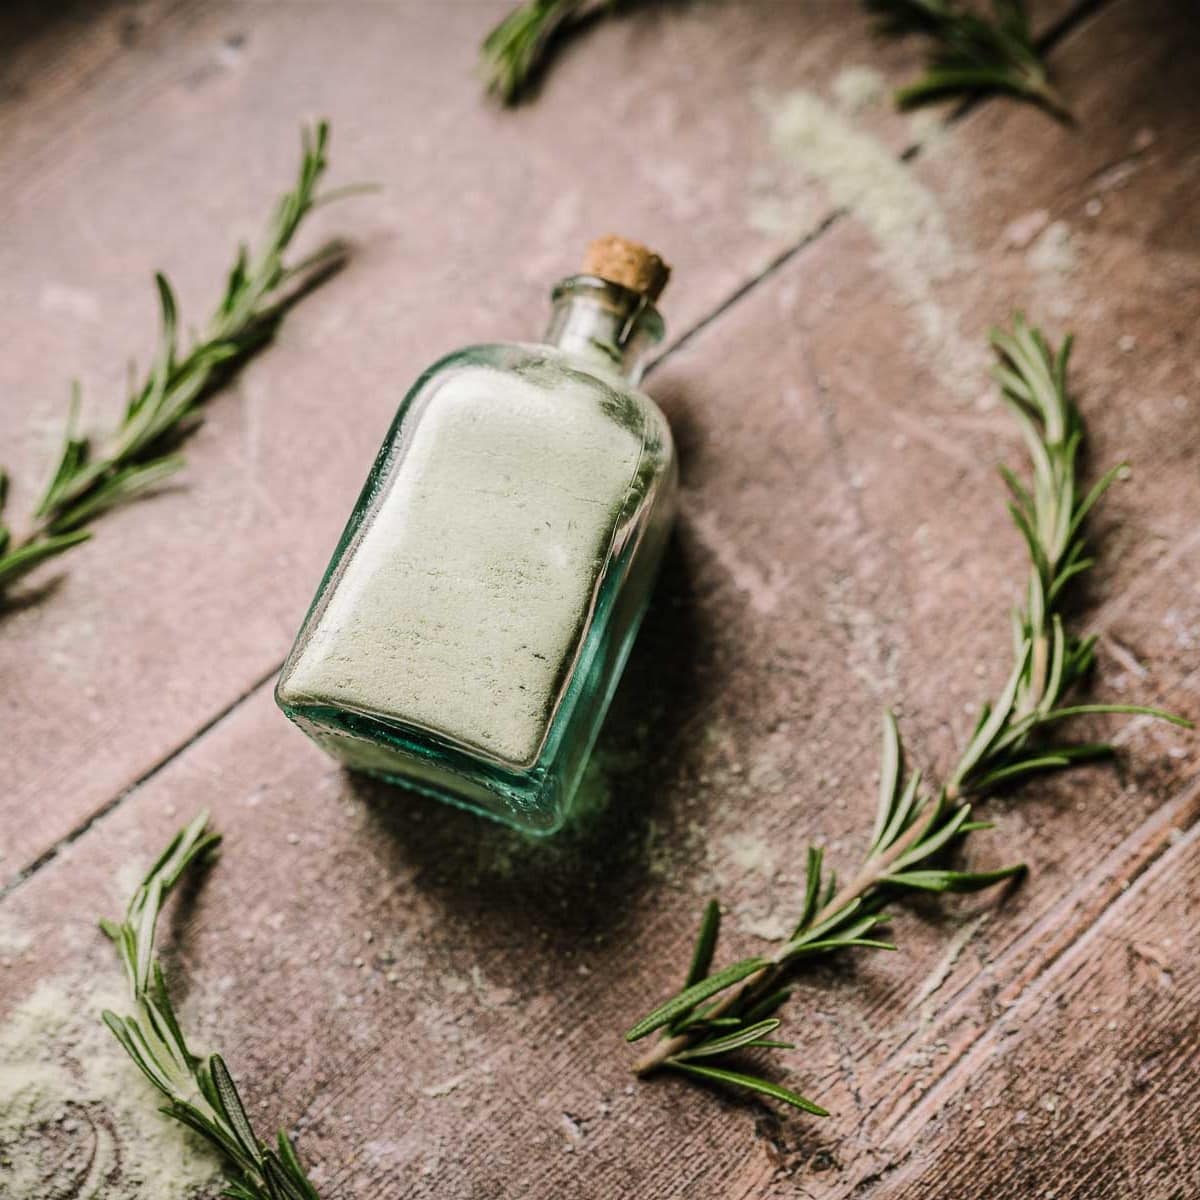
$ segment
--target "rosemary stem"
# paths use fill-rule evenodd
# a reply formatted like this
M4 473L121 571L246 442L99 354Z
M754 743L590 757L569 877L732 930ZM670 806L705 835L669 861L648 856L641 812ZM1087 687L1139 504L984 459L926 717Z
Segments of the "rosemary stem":
M632 1064L631 1071L638 1076L644 1076L658 1069L670 1058L695 1042L697 1035L692 1033L683 1033L662 1038L652 1049ZM779 969L778 963L772 963L747 978L741 988L732 990L711 1010L710 1017L715 1018L723 1016L736 1001L747 993L763 988L774 979Z
M839 912L852 902L866 895L887 875L893 863L922 839L929 829L929 820L917 820L906 832L884 851L869 858L855 877L840 889L810 920L809 927L815 928ZM721 1017L737 1002L757 992L764 992L775 979L784 964L778 956L784 952L781 948L774 961L748 977L739 988L730 990L708 1015L711 1019ZM669 1059L695 1042L700 1035L694 1031L662 1038L650 1051L634 1062L631 1069L637 1076L644 1076L659 1068ZM940 806L934 802L930 810L930 820L935 817Z
M1037 102L1056 118L1067 124L1074 124L1074 118L1063 96L1049 81L1044 71L1030 72L1027 77L1029 91Z
M1045 690L1049 651L1049 639L1045 627L1033 637L1030 659L1030 673L1029 682L1024 701L1016 711L1016 718L1023 718L1033 712L1042 698Z
M929 824L928 820L916 820L910 828L884 851L869 858L855 877L840 889L830 901L817 912L810 923L814 927L821 924L844 908L854 900L863 896L889 872L893 863L918 842L928 832ZM929 812L932 819L938 806L934 804Z

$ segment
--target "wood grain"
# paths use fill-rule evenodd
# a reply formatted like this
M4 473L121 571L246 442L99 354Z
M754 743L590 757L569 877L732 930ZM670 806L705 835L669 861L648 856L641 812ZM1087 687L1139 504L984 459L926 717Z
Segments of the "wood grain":
M999 1197L1041 1195L1071 1198L1134 1194L1182 1200L1200 1193L1200 1177L1193 1151L1200 1124L1200 1107L1190 1081L1200 1050L1196 931L1200 900L1197 825L1184 834L1177 830L1170 846L1136 882L1130 882L1098 921L1082 933L1051 969L1007 1003L941 1091L936 1121L925 1125L918 1149L860 1194L875 1197L957 1197L965 1176L977 1194Z
M169 938L188 1022L226 1053L264 1124L299 1121L302 1151L330 1197L614 1197L1137 1196L1181 1200L1196 1192L1195 854L1200 799L1194 737L1138 720L1121 727L1122 763L1029 787L987 806L998 827L971 854L982 865L1026 858L1034 873L1022 889L900 912L895 927L902 953L835 962L803 979L791 1007L787 1079L835 1110L821 1123L663 1078L634 1086L619 1032L676 983L700 904L715 893L728 905L726 956L757 951L795 903L807 843L825 842L835 863L852 864L869 820L879 708L894 703L918 764L944 769L978 702L1004 675L1007 606L1022 557L989 466L1020 451L984 380L984 331L1019 303L1049 327L1079 331L1077 390L1091 433L1091 471L1124 456L1134 469L1094 522L1102 559L1079 618L1102 635L1095 692L1197 712L1200 612L1195 368L1185 351L1200 316L1200 238L1188 216L1200 165L1189 87L1200 58L1186 5L1128 0L1105 6L1063 40L1054 62L1081 118L1074 131L1012 104L982 105L924 151L910 170L919 219L895 229L871 194L669 356L649 377L680 435L685 487L679 535L590 774L578 828L539 846L464 815L344 776L280 719L263 685L0 903L11 952L0 972L0 1010L12 1007L48 978L85 994L112 967L92 919L117 907L120 869L147 858L185 815L208 805L228 840L212 876L176 910ZM246 379L258 406L290 369L297 387L264 446L277 480L303 462L331 531L354 447L333 448L317 386L352 341L377 392L386 356L360 329L325 327L349 293L331 291L297 316L296 332ZM145 552L146 522L184 518L196 498L158 500L105 527L114 554ZM617 25L550 77L546 107L615 58L627 32ZM304 603L303 585L250 540L243 569L260 608L271 580L279 609ZM185 729L249 672L244 643L207 647L220 682L172 728ZM774 194L786 208L846 186L778 163ZM196 615L171 592L161 614L189 632L170 671L191 671ZM335 289L396 271L393 251L370 249ZM32 618L99 584L101 561L86 565ZM232 453L219 411L195 453ZM147 749L125 731L111 753L131 772ZM68 774L43 789L77 817ZM299 559L301 535L280 516L270 527ZM308 438L333 458L326 489ZM152 565L160 583L181 561L166 556Z

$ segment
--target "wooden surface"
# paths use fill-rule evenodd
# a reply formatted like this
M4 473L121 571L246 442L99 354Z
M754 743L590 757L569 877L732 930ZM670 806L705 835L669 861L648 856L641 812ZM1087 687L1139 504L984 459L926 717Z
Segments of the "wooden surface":
M756 952L794 906L809 841L849 866L869 823L879 709L894 704L917 762L943 769L1007 661L1006 615L1022 560L991 465L1020 451L986 381L985 330L1019 305L1050 330L1078 332L1076 381L1095 468L1125 457L1134 469L1093 523L1102 556L1080 618L1101 636L1096 692L1200 715L1199 460L1199 30L1185 0L1036 5L1079 125L1067 130L1028 108L993 100L948 123L903 117L853 87L855 66L896 82L915 70L915 48L878 43L845 0L687 5L610 22L569 48L534 105L506 114L482 101L472 74L474 46L505 3L114 6L19 22L0 91L0 288L8 333L0 365L5 461L30 488L52 445L69 377L80 376L97 422L112 411L128 353L149 354L154 267L168 269L197 324L238 236L248 236L292 167L299 119L330 116L334 181L379 180L383 191L322 213L321 229L354 238L352 265L291 315L276 345L214 402L178 485L107 519L46 594L0 624L5 793L0 798L0 1012L56 980L84 1007L114 968L93 918L115 911L132 875L183 818L206 806L228 839L219 864L172 922L169 937L189 1023L225 1053L264 1123L294 1124L327 1197L1140 1197L1182 1200L1200 1193L1193 1148L1199 1133L1196 739L1140 720L1121 726L1122 762L1038 784L988 806L997 828L974 852L982 863L1027 859L1034 872L1017 892L904 911L894 928L903 953L836 962L805 977L791 1006L788 1079L835 1111L823 1122L663 1079L632 1085L619 1032L676 983L697 912L710 893L728 905L726 954ZM586 238L611 227L658 246L677 268L664 304L673 338L646 383L668 411L682 447L684 497L679 534L590 773L579 827L544 846L339 772L276 713L269 686L398 396L425 363L458 343L537 333L549 284L571 269ZM84 1156L96 1122L75 1133L31 1122L26 1143ZM119 1167L100 1195L145 1195Z

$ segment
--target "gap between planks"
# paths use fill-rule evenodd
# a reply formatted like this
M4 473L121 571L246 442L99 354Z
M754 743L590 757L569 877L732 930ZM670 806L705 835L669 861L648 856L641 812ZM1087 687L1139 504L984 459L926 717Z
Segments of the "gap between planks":
M711 325L821 238L849 215L849 208L839 207L827 214L816 227L774 258L757 274L735 289L723 300L670 343L647 367L644 373L647 377L662 363L689 344ZM1043 56L1051 51L1071 34L1118 0L1083 0L1067 12L1043 34L1034 40ZM998 98L993 96L983 96L978 98L968 98L955 106L943 122L947 128L955 126L978 108ZM897 159L905 164L919 159L923 147L921 142L911 142L900 153Z
M94 825L114 811L130 796L187 751L218 724L231 715L272 679L282 667L282 659L198 727L195 731L18 872L8 884L0 887L0 903L89 832ZM846 207L833 209L814 229L776 257L759 272L734 290L669 344L646 368L646 376L690 343L832 230L850 213ZM1036 40L1042 53L1048 53L1074 31L1117 0L1082 0ZM950 113L944 122L947 127L956 125L977 108L996 101L992 96L966 100ZM898 156L900 162L911 163L919 158L922 148L919 142L907 146Z
M211 716L182 742L162 757L19 872L8 884L0 888L0 903L89 832L91 828L115 810L142 786L151 781L272 680L283 666L281 662L272 666L269 671L256 679L230 702Z

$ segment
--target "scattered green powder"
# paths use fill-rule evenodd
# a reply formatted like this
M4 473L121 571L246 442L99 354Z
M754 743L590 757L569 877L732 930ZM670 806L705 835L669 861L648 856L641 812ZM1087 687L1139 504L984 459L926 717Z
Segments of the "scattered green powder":
M832 91L841 108L851 113L855 113L874 105L881 100L887 89L887 84L882 74L873 68L861 65L845 67L833 80Z
M366 534L347 555L344 574L286 683L290 694L397 718L447 735L511 763L528 764L537 753L609 544L612 523L640 458L642 439L597 406L594 390L563 379L552 389L484 367L473 367L448 380L427 410Z
M1035 272L1053 275L1068 275L1076 269L1078 260L1075 243L1070 226L1060 219L1049 224L1035 240L1026 256L1027 261Z
M1065 221L1057 220L1046 225L1025 253L1025 261L1032 273L1032 294L1036 301L1035 309L1061 321L1070 320L1078 305L1085 300L1076 276L1079 260L1079 238Z
M970 269L972 258L954 246L938 201L895 150L858 125L849 114L806 91L793 91L779 97L759 99L780 174L773 195L757 195L750 214L751 223L766 235L800 238L815 229L814 211L823 216L827 209L815 210L809 189L797 188L796 177L819 184L828 202L851 213L865 228L878 249L876 263L887 273L895 294L914 316L925 351L938 367L940 376L965 394L974 394L986 354L976 342L961 335L954 310L939 301L940 284Z
M769 842L753 833L740 832L728 836L723 841L725 851L741 873L757 873L769 879L774 875L776 868L773 850Z
M944 117L936 108L921 108L908 115L907 125L910 138L913 143L924 148L931 148L947 136L949 129Z
M93 978L45 980L0 1026L0 1196L44 1200L68 1196L75 1200L144 1200L161 1197L182 1200L210 1194L219 1169L215 1158L193 1134L158 1114L160 1099L99 1020L103 1007L121 1008L127 999L119 989L99 995Z
M795 914L783 910L764 916L754 916L739 914L735 927L739 931L767 941L778 942L787 940L795 925L796 919Z
M33 946L33 938L29 933L0 917L0 964L7 966L12 959L20 956Z
M813 94L797 90L763 106L768 121L770 144L784 160L824 186L830 200L858 216L881 247L906 260L903 266L919 265L921 277L947 277L955 271L955 257L937 201L893 150Z

